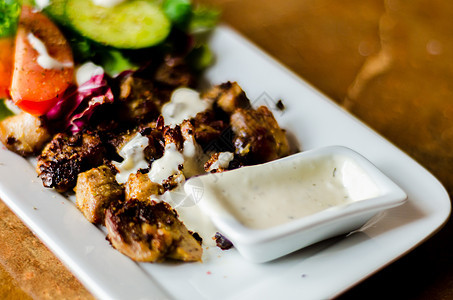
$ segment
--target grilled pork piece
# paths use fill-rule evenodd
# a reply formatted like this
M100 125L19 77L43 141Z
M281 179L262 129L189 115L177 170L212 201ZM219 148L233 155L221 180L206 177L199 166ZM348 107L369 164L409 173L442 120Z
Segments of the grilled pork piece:
M229 240L219 232L216 232L214 238L216 242L216 246L223 250L227 250L232 248L234 246L230 240Z
M219 148L215 150L221 151L232 148L231 139L228 138L228 121L220 119L216 116L214 110L207 110L197 114L192 121L194 129L194 135L197 142L206 150L212 150L210 148Z
M62 133L56 135L49 144L47 144L42 153L38 158L36 170L39 176L42 180L45 187L54 188L59 192L63 192L73 188L76 184L78 174L85 171L102 164L105 151L105 147L103 146L99 137L93 133L88 132L84 133L78 133L72 136Z
M189 120L185 120L181 125L181 133L184 141L183 144L184 166L183 170L184 174L187 178L205 173L203 166L205 161L209 158L204 154L202 147L197 143L194 135L195 133L194 127Z
M122 108L123 109L120 113L121 118L128 121L136 122L149 121L157 118L164 103L170 100L171 93L175 88L184 86L192 88L195 84L195 78L182 58L176 57L166 56L161 64L154 69L153 79L145 79L131 74L123 77L120 83L119 99L123 103Z
M119 153L122 148L136 135L137 131L138 130L127 130L127 131L119 133L113 134L110 136L106 138L106 143L112 147L116 153Z
M164 190L163 186L159 184L152 182L149 178L147 174L143 174L139 172L135 174L131 174L128 179L125 185L125 193L126 201L138 200L139 201L146 201L151 202L151 196L156 195L154 196L163 194Z
M182 154L178 155L174 154L176 155L171 155L173 158L169 160L177 159L171 163L172 167L165 166L159 170L158 168L156 172L166 172L172 169L173 174L166 174L170 176L162 181L162 185L165 190L172 190L186 180L183 171L183 167L184 159ZM181 131L181 127L178 125L173 128L166 126L163 129L163 136L165 143L164 153L163 157L164 159L166 153L177 153L175 152L183 153L184 141ZM154 162L151 166L150 174L153 173L155 167ZM178 163L178 160L180 164L176 166L175 163Z
M154 91L154 84L152 80L135 77L131 75L123 77L120 83L119 100L122 105L119 113L121 119L136 123L136 122L149 121L158 117L162 106L165 101L159 98L157 94Z
M231 116L231 124L235 137L233 141L235 146L235 153L246 158L252 163L263 163L269 161L288 155L290 152L289 144L284 130L280 128L271 111L266 106L261 106L255 110L251 109L247 109L237 108Z
M153 161L161 157L164 153L165 141L162 128L158 126L151 126L141 130L142 135L148 137L149 141L149 145L145 148L144 152L145 154L145 158L150 161Z
M158 66L155 72L154 77L155 81L161 85L163 85L174 88L185 86L186 87L194 87L196 84L196 78L187 65L184 58L167 55L164 59L163 63Z
M154 203L149 203L134 200L113 205L107 210L105 223L108 231L108 238L114 248L136 261L157 262L168 258L185 261L200 261L202 256L202 249L200 244L192 235L178 218L177 214L166 202Z
M76 197L76 204L89 222L104 225L105 211L112 202L116 202L123 198L123 188L119 185L115 179L115 177L109 167L103 165L101 166L79 174L77 180L77 184L75 189Z
M182 151L183 147L183 144L184 140L181 131L181 127L177 124L174 128L167 126L166 125L163 129L163 135L165 142L165 147L167 147L171 144L174 144L176 148L178 151Z
M21 155L26 156L37 153L42 150L46 142L50 140L51 136L48 131L43 125L42 121L38 118L27 113L21 113L21 114L9 117L0 122L0 140L8 149Z
M215 86L202 96L203 98L210 99L214 100L221 109L225 112L229 114L233 113L236 108L250 108L251 106L250 102L245 93L239 85L235 82L229 82L229 81L216 86Z

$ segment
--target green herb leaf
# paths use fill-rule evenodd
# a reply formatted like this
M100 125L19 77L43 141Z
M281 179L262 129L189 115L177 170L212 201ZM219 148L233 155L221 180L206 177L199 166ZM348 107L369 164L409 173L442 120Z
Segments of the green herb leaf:
M75 60L79 62L83 62L92 58L96 54L95 43L91 40L80 35L70 30L65 32L67 39L71 46Z
M187 59L188 62L190 66L194 69L198 71L200 71L206 68L211 65L214 59L214 56L212 52L207 44L202 44L192 49L192 51L188 54Z
M9 110L5 104L5 100L1 99L0 100L0 121L4 119L9 116L14 115L14 113Z
M34 0L20 0L18 1L21 5L25 5L32 6L32 7L36 5L34 4L36 4Z
M203 6L199 6L192 11L191 19L189 25L189 32L195 32L204 31L213 29L217 24L220 17L220 11L215 9L209 8Z
M14 35L16 31L20 13L20 3L15 0L0 0L0 37L6 37Z
M128 58L124 56L122 52L111 48L108 52L104 52L101 63L106 73L113 77L126 70L134 70L138 68L136 65L131 62Z
M191 16L192 10L191 0L165 0L162 5L162 9L171 22L177 25L185 26L189 21Z

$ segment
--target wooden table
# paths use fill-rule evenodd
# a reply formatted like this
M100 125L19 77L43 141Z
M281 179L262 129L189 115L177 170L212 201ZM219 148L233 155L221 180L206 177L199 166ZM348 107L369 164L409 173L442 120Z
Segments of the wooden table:
M453 59L453 2L437 0L286 0L282 1L224 0L203 0L223 10L223 20L235 28L323 92L394 143L428 169L442 182L451 194L453 187ZM72 275L0 201L0 298L87 298L91 296ZM344 294L340 299L453 299L453 247L451 241L453 226L450 221L442 230L412 252Z

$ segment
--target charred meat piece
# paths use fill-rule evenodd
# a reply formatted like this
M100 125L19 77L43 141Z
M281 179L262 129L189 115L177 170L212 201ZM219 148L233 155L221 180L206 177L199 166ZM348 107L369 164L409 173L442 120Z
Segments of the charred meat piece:
M37 153L42 150L46 142L51 139L50 133L39 118L26 113L21 113L21 114L9 117L0 122L0 140L8 149L21 155L26 156Z
M229 82L229 81L214 87L202 96L204 98L214 100L218 107L219 107L225 112L229 114L233 113L235 109L240 108L250 108L251 106L250 102L245 93L239 85L235 82Z
M119 154L122 148L129 142L139 133L143 136L147 137L149 141L149 145L144 149L145 159L148 161L152 161L159 158L163 155L164 145L164 140L163 133L161 128L156 128L156 122L152 122L147 124L143 124L137 128L132 129L120 132L113 132L103 133L102 138L104 144L108 150L107 157L114 161L120 161L123 159Z
M76 184L78 174L85 171L102 164L105 152L105 148L102 144L100 138L96 135L89 132L75 134L71 136L64 133L60 133L55 136L49 144L47 144L42 153L38 158L36 170L39 176L42 180L45 187L54 188L59 192L63 192L73 188Z
M119 98L121 104L119 110L120 119L133 123L137 123L149 121L157 118L160 112L162 106L167 99L161 99L155 91L153 81L129 75L122 78L119 87Z
M117 132L109 133L105 134L104 139L105 143L111 150L113 152L117 155L124 146L136 135L137 131L138 130L128 130L118 133Z
M161 85L163 85L174 88L183 86L190 87L194 87L196 84L196 78L187 65L184 59L185 58L166 55L164 59L163 63L158 66L154 75L155 81Z
M205 173L203 166L204 162L208 159L204 153L202 148L197 142L194 135L195 131L193 125L189 120L185 120L181 125L181 133L184 141L183 145L184 145L183 151L184 159L184 165L183 172L186 177L190 177L198 175Z
M191 122L193 123L195 139L202 147L206 148L209 144L214 142L219 139L222 139L222 135L224 135L227 131L228 123L216 117L215 112L211 110L207 110L197 114ZM231 139L222 142L229 144L231 143Z
M126 201L131 201L135 200L149 202L151 201L151 196L155 195L159 195L163 194L164 190L163 186L159 184L152 182L149 178L147 174L142 174L140 171L135 174L131 174L128 179L125 185L125 193Z
M177 214L166 202L154 203L149 203L134 200L111 206L106 213L106 225L108 232L108 239L115 248L135 261L156 262L161 261L168 258L185 261L200 261L202 256L202 249L200 244L192 235L178 218Z
M234 246L230 240L229 240L219 232L216 232L214 238L216 242L216 246L223 250L227 250L232 248Z
M87 220L95 224L104 224L105 212L112 202L116 202L122 199L123 195L123 188L119 185L115 179L115 177L109 167L103 165L85 172L78 174L77 184L75 189L76 197L76 205L82 212Z
M171 144L175 144L176 147L180 152L183 148L183 141L184 143L183 137L181 131L181 127L177 124L174 128L167 126L165 126L163 130L163 134L165 142L165 146L167 146Z
M289 144L284 130L280 128L271 111L266 106L262 106L255 110L238 108L231 116L231 123L232 129L235 135L234 142L235 148L235 153L246 158L253 164L266 162L288 155L290 152Z
M154 161L162 156L164 152L165 142L164 134L162 129L158 127L157 128L153 127L148 127L148 128L143 131L142 130L142 135L148 137L149 141L149 145L145 148L144 152L145 154L145 158L150 161Z
M165 127L164 130L165 148L164 157L166 151L171 151L170 153L176 150L182 153L184 145L183 137L181 133L181 129L178 124L175 128ZM181 164L177 165L177 171L175 166L169 167L171 168L165 167L160 170L164 171L165 168L172 169L173 173L167 178L162 181L162 185L166 191L174 189L185 181L185 177L183 171L183 166L184 160L182 156L180 158L182 159ZM150 165L152 166L151 172L153 171L154 165ZM172 165L177 162L173 160Z

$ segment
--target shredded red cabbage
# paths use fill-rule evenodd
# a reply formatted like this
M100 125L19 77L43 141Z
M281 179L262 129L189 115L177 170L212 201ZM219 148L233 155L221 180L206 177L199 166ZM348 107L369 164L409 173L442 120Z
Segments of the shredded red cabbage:
M72 133L76 133L82 130L88 123L96 108L101 105L107 103L111 103L115 100L111 89L105 77L105 74L93 76L86 82L78 87L69 88L64 95L50 111L46 114L46 118L51 121L61 122L64 129L70 130Z

